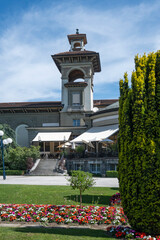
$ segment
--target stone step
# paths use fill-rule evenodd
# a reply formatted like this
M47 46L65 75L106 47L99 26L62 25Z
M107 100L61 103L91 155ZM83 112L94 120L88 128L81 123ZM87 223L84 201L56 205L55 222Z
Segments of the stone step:
M38 176L59 176L66 175L66 173L64 172L61 173L56 171L56 166L58 162L58 159L41 159L38 165L34 171L29 174L29 175Z

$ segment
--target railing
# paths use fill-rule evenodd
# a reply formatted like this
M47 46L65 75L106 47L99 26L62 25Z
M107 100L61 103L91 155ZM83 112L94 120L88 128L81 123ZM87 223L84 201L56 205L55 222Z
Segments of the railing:
M76 106L69 105L67 109L68 112L75 111L83 111L84 109L84 105L76 105L78 106L74 105Z
M81 153L82 154L76 153L69 154L65 157L68 159L83 158L81 159L86 158L94 158L92 157L97 158L105 158L103 157L110 158L114 158L112 157L117 158L118 158L118 154L117 152L107 153L99 152L98 154L94 152L85 152Z

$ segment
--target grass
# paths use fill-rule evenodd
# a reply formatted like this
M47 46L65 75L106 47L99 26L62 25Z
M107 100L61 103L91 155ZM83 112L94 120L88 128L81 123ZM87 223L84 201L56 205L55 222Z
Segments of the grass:
M18 228L0 227L0 239L3 240L15 240L13 239L28 240L55 240L80 240L84 239L85 240L95 240L93 239L102 240L106 239L109 240L113 240L116 238L108 238L105 231L103 230L86 229L82 229L74 228L76 229L66 228L52 228L32 227Z
M0 203L5 203L5 204L9 203L14 204L44 204L65 205L79 205L79 192L78 190L74 190L69 186L46 186L26 185L0 185ZM96 187L89 188L91 189L85 191L83 195L83 205L95 205L104 206L109 205L109 200L111 196L117 192L118 192L118 188Z
M0 203L23 204L43 204L66 205L79 205L79 190L74 190L69 186L47 186L25 185L0 185ZM33 227L25 227L21 228L15 227L0 227L0 240L11 240L15 239L26 240L61 240L95 240L93 239L100 240L106 239L111 240L115 240L115 238L108 238L104 230L85 229L79 228L55 228ZM109 200L112 195L118 192L118 188L97 187L93 187L89 190L86 190L83 195L83 205L95 205L104 206L109 205Z

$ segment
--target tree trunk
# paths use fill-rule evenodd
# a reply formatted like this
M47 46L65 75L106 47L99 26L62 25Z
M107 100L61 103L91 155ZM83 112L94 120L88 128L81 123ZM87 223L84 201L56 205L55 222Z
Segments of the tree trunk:
M82 191L80 189L80 207L82 207Z

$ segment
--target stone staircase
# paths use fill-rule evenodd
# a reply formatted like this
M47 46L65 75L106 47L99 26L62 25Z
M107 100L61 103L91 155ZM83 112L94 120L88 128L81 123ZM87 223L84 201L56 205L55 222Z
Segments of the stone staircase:
M64 175L64 173L62 172L57 172L56 168L58 163L58 159L41 159L38 165L34 171L29 174L29 175L36 176L53 176Z

